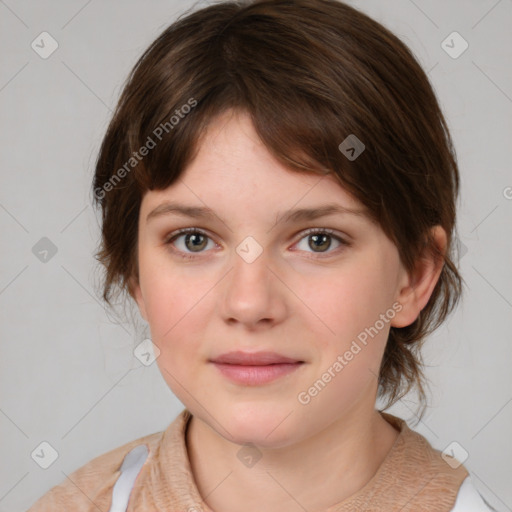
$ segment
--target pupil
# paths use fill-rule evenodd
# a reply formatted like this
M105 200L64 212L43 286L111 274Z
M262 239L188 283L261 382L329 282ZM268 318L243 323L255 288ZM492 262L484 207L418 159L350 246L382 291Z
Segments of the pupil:
M310 243L311 248L315 249L316 248L322 248L321 245L316 245L316 242L321 241L321 243L323 243L330 238L330 235L321 235L315 234L317 235L312 235L311 237L314 241L315 245L313 246L312 247ZM329 248L330 244L331 243L327 243L325 248Z
M187 234L185 243L189 249L194 250L196 253L195 249L202 249L204 246L204 239L202 245L199 240L204 236L200 234ZM191 240L193 245L190 248L188 244L189 240L190 242Z

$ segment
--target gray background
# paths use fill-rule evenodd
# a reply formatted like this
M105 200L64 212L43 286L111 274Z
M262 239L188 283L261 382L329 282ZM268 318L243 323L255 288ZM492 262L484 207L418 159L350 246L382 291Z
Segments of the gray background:
M0 323L1 327L0 388L0 512L24 511L37 498L94 457L144 435L165 429L184 407L167 387L155 364L146 367L133 356L133 349L146 335L128 322L120 326L106 313L96 291L100 275L93 254L99 236L98 219L90 203L90 185L97 151L123 82L139 55L168 24L194 4L187 1L39 1L0 0L0 35L3 60L0 69L0 104L2 110L0 212ZM481 494L498 510L512 510L512 432L511 331L512 286L511 249L512 176L510 166L512 96L511 49L512 4L511 0L357 1L350 2L394 31L414 52L429 75L449 123L456 147L463 181L458 223L462 251L461 270L467 284L465 298L454 315L426 344L424 354L431 386L431 406L421 423L414 423L414 397L405 399L388 411L404 418L440 451L456 440L470 455L464 462ZM49 468L43 470L30 455L45 440L60 454ZM469 43L469 48L456 59L449 56L441 43L455 30ZM45 30L58 42L58 49L45 60L30 45ZM32 248L45 236L58 248L56 254L40 262Z

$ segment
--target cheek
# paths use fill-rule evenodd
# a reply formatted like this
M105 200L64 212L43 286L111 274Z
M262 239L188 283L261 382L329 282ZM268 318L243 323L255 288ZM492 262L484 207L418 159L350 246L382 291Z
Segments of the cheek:
M318 279L314 283L308 282L306 287L301 292L305 298L304 303L316 316L311 314L307 317L316 319L319 327L315 330L326 334L326 338L344 340L348 342L366 328L372 325L379 319L379 315L387 310L391 305L391 295L389 285L386 281L384 271L373 262L360 261L351 265Z
M207 290L199 283L195 286L177 277L171 278L161 277L149 284L146 296L146 309L151 330L156 342L164 348L168 345L175 343L179 339L184 339L182 334L186 332L186 338L192 337L195 331L201 328L200 319L203 318L204 296Z
M196 302L194 289L187 280L181 269L171 266L164 250L150 247L146 247L139 255L140 281L144 299L145 308L152 333L157 341L162 341L164 337L171 335L176 328L180 319L185 318L187 311L193 307L193 303Z
M211 305L212 288L216 283L207 278L198 278L197 271L190 270L177 266L170 268L164 257L147 258L141 257L141 272L140 277L145 303L145 307L153 343L160 349L160 355L157 362L162 371L164 378L169 382L167 372L177 376L191 369L191 365L201 354L201 333L205 332L208 315L207 310Z
M153 281L149 290L147 310L152 342L159 348L160 354L156 361L162 376L178 399L186 402L189 398L183 390L190 388L190 382L197 378L195 371L201 352L201 334L205 328L201 322L205 322L204 301L199 301L205 292L189 286L178 276L173 278L160 278Z
M321 363L318 367L318 379L329 382L322 394L321 401L325 400L326 406L331 400L342 408L362 393L367 392L375 386L377 380L381 362L394 312L391 308L393 299L390 262L383 258L379 260L371 255L366 258L360 258L344 268L329 275L330 279L317 280L318 287L311 287L306 303L318 316L322 321L309 313L310 330L314 330L318 334L315 338ZM331 375L324 374L329 368Z
M314 331L312 339L316 346L317 361L310 380L302 391L309 395L314 406L325 411L334 418L364 397L372 396L376 389L380 366L389 330L389 323L380 321L380 314L389 310L389 290L381 279L381 275L375 267L360 264L332 275L331 279L317 282L324 285L308 295L307 305L321 317L321 322L312 314L307 315L309 324L304 330Z

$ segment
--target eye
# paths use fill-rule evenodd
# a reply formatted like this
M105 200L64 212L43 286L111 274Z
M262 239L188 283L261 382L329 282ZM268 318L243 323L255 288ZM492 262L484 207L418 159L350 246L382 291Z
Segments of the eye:
M172 245L177 246L177 253L184 258L194 258L193 253L198 253L203 252L203 250L208 244L208 239L213 243L210 237L204 232L196 228L186 228L180 230L172 235L165 243L167 245ZM175 242L181 238L183 238L181 245Z
M338 245L335 249L341 246L347 246L350 244L340 237L336 235L334 231L326 228L312 228L303 233L303 236L297 245L299 249L307 252L308 248L313 249L313 253L319 254L326 253L332 246L332 241L335 240ZM330 251L330 253L335 251ZM305 243L301 242L305 241Z
M194 253L198 254L204 252L208 249L208 242L212 242L213 247L216 245L210 237L203 231L197 228L184 228L174 233L165 241L165 245L170 245L173 252L186 259L191 259L196 257ZM339 236L332 230L325 228L311 228L303 233L302 237L296 245L303 251L308 252L308 248L313 249L313 253L321 256L324 252L328 255L336 250L327 252L332 246L333 239L338 244L335 250L341 246L347 246L351 245ZM306 243L301 242L306 241Z

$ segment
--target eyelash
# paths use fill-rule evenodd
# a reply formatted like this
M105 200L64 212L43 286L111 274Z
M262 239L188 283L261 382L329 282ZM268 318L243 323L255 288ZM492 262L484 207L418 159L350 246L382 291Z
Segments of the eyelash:
M326 228L310 228L303 232L299 240L300 241L308 236L316 234L327 234L329 235L340 243L340 247L328 253L312 253L318 256L306 256L313 259L328 257L331 253L346 247L350 246L350 243L346 241L335 233L333 230ZM182 235L190 233L199 234L208 238L211 240L211 237L205 232L197 228L183 228L171 234L164 243L172 247L172 243ZM200 253L195 255L171 248L171 251L184 259L190 260L197 258ZM327 254L326 256L322 256L322 254Z

